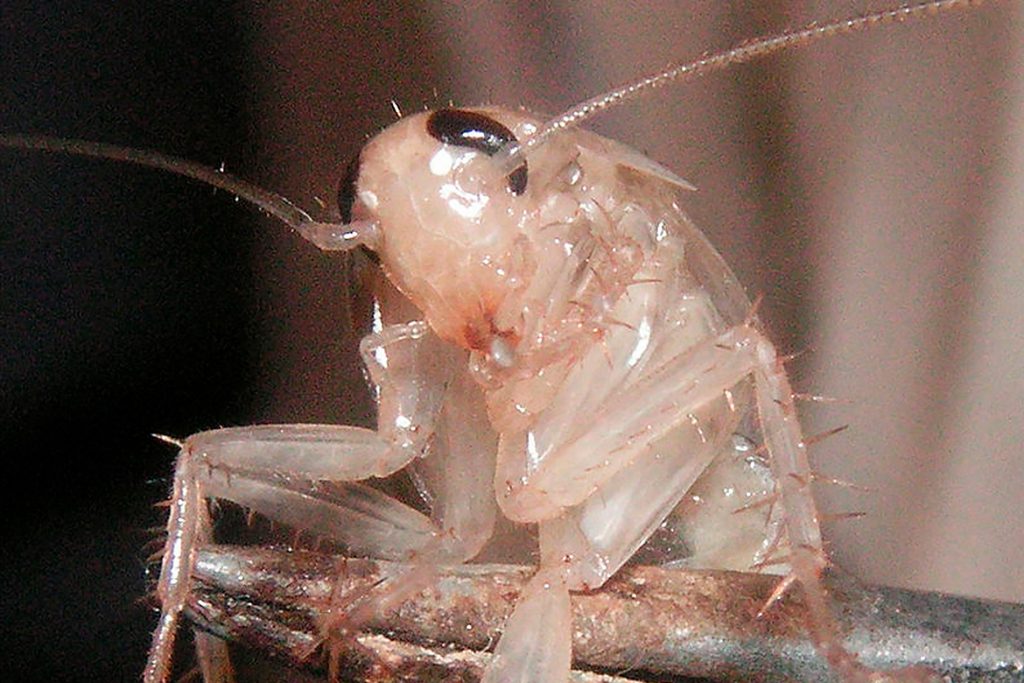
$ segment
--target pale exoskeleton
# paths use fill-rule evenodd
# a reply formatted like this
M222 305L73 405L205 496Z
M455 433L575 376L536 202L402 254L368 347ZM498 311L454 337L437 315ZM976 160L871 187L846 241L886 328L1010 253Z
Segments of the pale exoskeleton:
M228 498L281 521L326 535L370 556L412 558L424 566L468 560L486 543L496 506L511 520L540 524L542 569L508 628L493 676L521 666L542 681L560 677L569 659L565 623L570 589L596 588L626 560L728 442L748 406L757 403L786 513L795 575L810 594L816 639L840 670L859 676L857 666L840 652L816 578L825 561L808 488L810 473L792 411L791 393L772 345L760 333L749 301L720 258L685 219L675 202L681 181L627 149L580 131L558 132L509 170L491 156L534 136L541 119L497 110L451 110L405 118L366 147L351 190L353 224L323 230L293 213L298 228L327 249L367 245L378 254L388 279L379 282L381 328L363 343L364 355L381 395L381 425L377 432L341 427L262 427L203 433L187 441L179 465L169 548L162 587L165 610L149 677L161 678L187 578L189 553L205 534L204 499ZM433 520L359 485L323 491L316 481L353 481L390 473L413 462L434 499ZM382 528L354 524L350 512L358 506L388 520ZM545 648L530 647L539 635Z

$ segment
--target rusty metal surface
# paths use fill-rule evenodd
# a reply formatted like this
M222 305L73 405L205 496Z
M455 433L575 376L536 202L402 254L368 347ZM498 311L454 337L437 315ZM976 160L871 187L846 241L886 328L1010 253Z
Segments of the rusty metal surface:
M621 571L602 589L591 594L574 594L574 666L616 675L576 672L576 681L682 680L688 677L727 681L829 681L832 677L803 633L803 610L796 590L761 618L755 616L776 584L776 577L730 572L692 572L635 566ZM215 547L202 551L194 575L198 582L189 609L191 618L203 628L258 651L310 668L322 668L320 615L332 604L345 604L408 569L399 564L257 548ZM868 664L882 669L923 663L951 681L1024 681L1024 606L856 584L831 578L829 584L847 634L846 644ZM333 640L341 653L345 680L399 681L476 680L503 625L532 569L502 565L467 565L446 570L433 587L390 614L372 616L348 637Z

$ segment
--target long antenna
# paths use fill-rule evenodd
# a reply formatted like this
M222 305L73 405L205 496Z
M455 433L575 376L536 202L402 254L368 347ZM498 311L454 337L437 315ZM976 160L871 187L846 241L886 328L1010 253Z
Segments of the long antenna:
M495 155L495 159L510 171L522 164L529 153L541 146L553 135L577 126L601 112L625 102L633 100L652 90L674 83L692 80L713 72L792 48L806 46L831 37L859 32L875 27L915 20L926 16L983 5L984 0L933 0L928 2L896 8L819 25L812 24L800 30L752 40L733 48L651 74L589 99L576 105L542 125L537 132L518 145L512 144Z
M300 235L324 250L348 250L363 243L371 245L377 236L374 224L356 221L346 225L315 221L310 215L283 196L255 185L219 169L158 152L95 142L46 136L12 135L0 135L0 147L67 154L125 162L162 170L199 181L225 191L252 204L296 230Z

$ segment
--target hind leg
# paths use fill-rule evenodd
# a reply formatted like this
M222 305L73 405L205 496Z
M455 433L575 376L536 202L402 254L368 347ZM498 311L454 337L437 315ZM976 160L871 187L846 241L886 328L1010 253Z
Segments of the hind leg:
M844 648L820 575L828 563L822 541L817 510L811 492L811 471L788 380L773 345L750 323L733 327L660 367L629 389L644 388L638 395L616 396L591 417L595 428L551 449L551 461L568 474L553 481L544 463L530 471L532 479L508 490L499 501L506 513L523 521L541 522L541 582L527 590L509 622L510 643L499 643L494 669L501 672L486 681L564 680L560 669L551 676L534 676L535 662L564 661L564 654L556 657L538 652L543 645L523 622L546 617L554 624L564 621L564 611L552 616L545 611L541 589L550 590L550 577L562 562L561 590L598 588L621 566L671 509L669 497L683 495L712 457L693 450L671 449L646 465L642 461L658 441L643 441L645 434L670 439L691 416L696 415L715 401L733 403L729 394L740 384L753 377L756 404L790 547L790 574L781 581L783 587L797 581L802 587L808 610L807 630L819 652L845 681L929 680L927 673L915 669L881 673L869 670ZM624 452L648 451L602 482L598 479L602 465ZM559 504L559 495L570 501L573 489L590 491L582 503L565 509ZM707 430L699 426L700 441L706 441ZM672 467L665 467L674 458L682 458ZM565 647L562 639L553 640L560 647Z

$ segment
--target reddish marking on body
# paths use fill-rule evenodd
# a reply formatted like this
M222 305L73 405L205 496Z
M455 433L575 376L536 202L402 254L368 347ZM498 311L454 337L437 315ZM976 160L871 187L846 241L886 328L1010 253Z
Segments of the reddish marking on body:
M493 316L487 312L481 319L470 320L463 328L463 345L470 350L488 352L492 347L492 343L495 337L502 338L513 348L519 343L519 336L512 330L500 330L494 325Z

